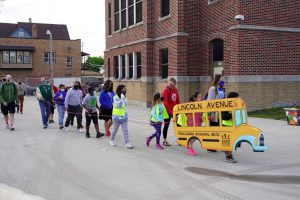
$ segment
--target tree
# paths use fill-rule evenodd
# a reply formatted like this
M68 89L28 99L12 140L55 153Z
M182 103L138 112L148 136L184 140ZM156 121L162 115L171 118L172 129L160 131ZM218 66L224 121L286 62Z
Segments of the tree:
M100 68L100 67L104 65L104 58L100 56L96 57L89 56L86 61L86 70L95 71L95 72L99 72Z

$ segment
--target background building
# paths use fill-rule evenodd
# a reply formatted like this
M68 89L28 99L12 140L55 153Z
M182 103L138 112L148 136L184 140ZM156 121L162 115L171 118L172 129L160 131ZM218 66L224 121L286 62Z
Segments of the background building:
M162 91L167 82L167 77L172 76L178 80L178 86L182 101L187 101L190 95L200 90L204 96L207 91L212 77L216 74L224 74L227 92L234 91L238 92L246 102L249 109L255 109L271 107L273 102L291 102L300 100L300 0L284 1L279 0L265 1L210 0L206 1L192 0L128 0L124 1L116 0L106 0L106 29L105 76L117 82L125 84L128 88L128 99L147 105L151 102L152 95L157 91Z
M51 71L50 52L52 52L52 56L54 71L54 79L56 83L72 83L73 81L81 78L81 40L71 40L69 34L68 30L66 25L34 23L26 23L20 22L16 24L0 23L0 75L8 74L12 75L15 81L22 81L30 85L35 86L40 80L41 76L51 78ZM52 41L50 41L50 37L48 30L49 30L52 35ZM50 49L50 43L52 43L52 51Z

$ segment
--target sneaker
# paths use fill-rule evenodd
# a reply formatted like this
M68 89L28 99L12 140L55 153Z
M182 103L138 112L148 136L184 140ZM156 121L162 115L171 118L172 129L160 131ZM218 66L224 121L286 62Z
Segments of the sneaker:
M104 134L100 132L96 134L96 138L100 138L104 136Z
M90 134L88 133L86 133L86 138L90 138Z
M10 128L9 124L6 124L6 129L10 129Z
M109 140L109 144L112 146L116 146L116 144L114 143L115 142L111 140L110 142Z
M155 148L159 150L163 150L164 149L160 144L156 144Z
M47 129L49 127L44 125L43 128L43 129Z
M65 127L61 125L60 127L59 125L59 129L63 129Z
M149 146L150 144L151 140L148 136L146 139L146 146Z
M187 148L187 153L192 156L195 156L196 155L195 151L191 148L189 148L188 150Z
M80 128L77 130L79 133L83 133L84 132L82 128Z
M166 141L164 141L163 144L163 146L172 146Z
M67 132L69 132L69 128L67 127L66 127L63 129Z
M129 143L128 143L124 146L128 149L133 149L133 145L132 145Z
M226 156L225 162L230 163L237 163L237 159L236 161L232 156Z
M10 131L14 131L15 129L13 125L10 126Z

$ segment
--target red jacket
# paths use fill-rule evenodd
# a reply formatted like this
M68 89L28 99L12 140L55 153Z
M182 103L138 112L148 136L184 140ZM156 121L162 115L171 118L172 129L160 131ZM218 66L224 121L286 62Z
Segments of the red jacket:
M180 103L179 99L179 95L176 87L175 87L172 89L171 89L168 84L162 93L163 98L164 96L164 102L163 102L166 109L170 117L171 116L173 115L173 110L174 106Z

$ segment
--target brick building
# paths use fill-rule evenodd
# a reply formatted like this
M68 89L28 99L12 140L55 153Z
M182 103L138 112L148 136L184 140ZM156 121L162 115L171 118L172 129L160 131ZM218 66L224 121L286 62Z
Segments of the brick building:
M69 34L68 30L66 25L34 23L29 22L29 23L20 22L16 24L0 23L0 75L8 74L12 75L15 81L22 81L31 85L36 85L42 76L51 78L50 47L50 33L46 34L48 29L52 35L52 56L54 71L54 79L56 83L67 82L72 82L73 80L80 79L81 75L81 40L71 40Z
M106 38L105 65L105 77L124 84L128 87L128 98L133 101L140 102L145 105L149 105L153 94L157 91L162 91L167 82L167 77L173 76L177 79L179 91L181 96L181 101L187 101L190 95L200 90L204 96L208 89L212 77L216 74L224 74L226 91L237 91L245 100L249 109L255 109L271 107L273 102L291 102L300 100L300 0L283 1L279 0L261 1L211 0L105 0L106 12Z

